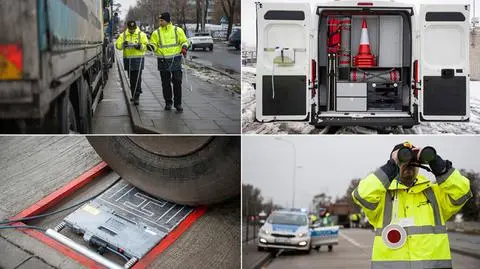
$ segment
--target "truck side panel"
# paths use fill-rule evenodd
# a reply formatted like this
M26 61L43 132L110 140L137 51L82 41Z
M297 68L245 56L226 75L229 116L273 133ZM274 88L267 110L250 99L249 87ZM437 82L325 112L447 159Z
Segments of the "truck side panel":
M103 40L102 30L103 26L103 13L101 0L47 0L48 13L48 22L49 26L51 51L54 52L67 51L85 48L97 44L101 44Z

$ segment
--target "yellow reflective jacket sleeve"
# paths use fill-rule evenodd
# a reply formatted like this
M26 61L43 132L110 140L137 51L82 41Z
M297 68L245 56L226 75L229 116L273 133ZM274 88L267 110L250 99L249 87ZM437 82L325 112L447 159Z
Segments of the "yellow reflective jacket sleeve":
M378 218L380 218L382 214L383 207L386 191L388 186L390 182L386 174L379 168L373 173L372 173L365 178L361 180L358 186L352 193L353 200L357 204L364 210L365 214L371 223L378 223Z
M149 42L148 39L147 35L143 32L141 32L140 36L141 50L144 52L148 51L147 50L147 46Z
M120 34L119 35L116 41L116 48L119 50L123 50L124 34L122 33Z
M154 31L153 31L150 38L150 42L149 42L154 48L154 52L157 51L158 47L159 40L158 31L156 30Z
M445 222L451 217L458 212L465 203L473 196L471 191L469 179L463 176L457 169L451 168L447 173L443 175L436 178L437 182L439 195L438 196L440 209Z
M179 45L180 43L181 47L187 47L188 49L189 44L188 40L185 34L185 33L182 28L178 27L177 26L177 30L179 41Z

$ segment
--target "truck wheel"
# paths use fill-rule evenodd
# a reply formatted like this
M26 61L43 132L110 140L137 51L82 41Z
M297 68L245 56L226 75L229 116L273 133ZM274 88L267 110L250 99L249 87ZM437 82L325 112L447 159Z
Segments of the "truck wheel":
M54 116L51 122L54 132L55 133L63 134L67 134L71 132L78 133L78 125L76 119L75 110L69 98L68 91L65 91L55 100L54 107L51 108Z
M79 131L83 134L88 134L92 132L92 98L90 85L83 75L77 82L79 91L78 90L79 98L79 127L80 127Z
M152 137L140 136L127 137L123 136L113 137L99 136L89 136L87 139L100 156L124 179L140 189L157 197L180 204L195 205L217 203L240 194L240 137L208 137L202 136L192 137L156 136Z
M332 252L333 248L333 245L328 245L328 251L331 252Z

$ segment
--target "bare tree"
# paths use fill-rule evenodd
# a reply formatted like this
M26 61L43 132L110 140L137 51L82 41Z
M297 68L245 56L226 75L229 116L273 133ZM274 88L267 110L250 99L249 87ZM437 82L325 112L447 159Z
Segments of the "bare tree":
M201 0L196 0L196 27L195 32L198 32L199 30L201 16L201 12L202 2Z
M220 3L223 11L228 20L227 37L226 36L227 41L230 35L232 31L232 27L235 19L235 15L236 5L238 4L237 0L219 0Z

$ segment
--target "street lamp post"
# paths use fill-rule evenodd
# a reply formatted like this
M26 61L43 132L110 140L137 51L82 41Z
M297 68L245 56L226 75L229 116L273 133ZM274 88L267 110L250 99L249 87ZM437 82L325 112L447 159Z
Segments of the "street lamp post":
M280 137L276 137L273 139L280 141L282 141L286 143L291 145L293 149L293 170L292 189L292 208L294 208L295 196L295 190L296 172L297 167L296 160L296 149L295 145L292 141L284 139L285 138Z

